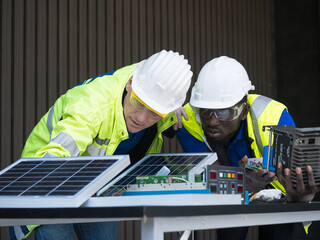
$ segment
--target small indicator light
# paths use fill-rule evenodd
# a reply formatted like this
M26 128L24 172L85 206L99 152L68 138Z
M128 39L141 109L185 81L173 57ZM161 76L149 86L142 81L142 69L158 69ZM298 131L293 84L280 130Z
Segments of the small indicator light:
M231 178L231 173L228 173L228 178Z
M243 187L242 186L238 186L238 193L242 193L243 191Z
M235 178L235 173L232 173L232 178Z
M238 173L238 178L237 176L238 180L243 180L243 174L242 173Z
M216 172L210 172L210 179L216 179Z

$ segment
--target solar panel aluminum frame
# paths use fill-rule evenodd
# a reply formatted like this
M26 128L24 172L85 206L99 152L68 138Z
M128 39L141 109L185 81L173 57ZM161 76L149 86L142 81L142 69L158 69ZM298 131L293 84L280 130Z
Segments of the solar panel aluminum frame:
M116 160L112 165L104 170L99 174L91 181L73 195L51 196L40 195L24 196L4 195L0 195L0 208L49 208L72 207L76 208L82 205L86 201L102 187L110 181L115 177L128 166L130 165L130 160L129 155L114 155L112 156L98 156L64 157L36 158L24 158L20 159L6 168L0 171L0 176L4 173L11 169L15 166L22 162L31 161L59 161L63 161L102 160Z
M163 154L149 154L143 158L124 172L109 183L104 187L98 191L97 196L104 195L104 194L108 189L112 187L123 178L127 176L130 172L132 172L146 161L149 157L166 156L206 156L205 158L200 161L197 165L188 172L189 182L194 182L194 179L190 180L190 177L194 177L195 174L198 174L202 172L205 172L205 167L212 164L218 159L216 153L212 153L207 152L209 153L183 153ZM104 196L107 197L109 196Z
M211 153L207 159L205 159L202 161L196 166L191 170L188 173L188 178L190 183L195 183L195 176L196 174L200 174L205 171L206 166L208 165L212 165L218 158L216 153Z

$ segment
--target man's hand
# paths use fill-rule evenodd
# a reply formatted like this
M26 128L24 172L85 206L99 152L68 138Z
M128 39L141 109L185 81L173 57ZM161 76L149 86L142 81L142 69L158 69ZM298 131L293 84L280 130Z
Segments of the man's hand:
M173 125L173 129L176 130L180 129L180 127L181 129L183 125L182 122L182 116L183 116L185 120L189 120L188 116L184 108L182 107L179 108L174 111L178 121Z
M280 162L277 166L277 175L280 183L282 184L286 191L286 197L288 202L309 202L313 199L316 192L320 190L319 186L315 186L313 171L310 165L306 167L306 172L308 180L308 185L305 185L303 181L302 170L298 166L295 170L297 183L296 184L296 188L294 187L292 182L290 169L286 168L284 171L284 175L283 176L282 165Z
M277 180L276 174L272 172L268 172L266 169L256 170L246 169L246 180L245 184L246 188L249 192L255 193L265 188L266 185L275 180ZM239 162L239 166L244 168L248 161L248 157L244 156Z

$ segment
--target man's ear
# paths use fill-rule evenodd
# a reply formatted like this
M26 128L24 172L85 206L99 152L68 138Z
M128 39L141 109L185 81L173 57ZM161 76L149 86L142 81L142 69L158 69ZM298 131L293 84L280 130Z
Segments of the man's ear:
M131 77L127 83L126 86L126 90L127 92L131 91L132 87L132 78L134 77Z
M244 108L241 114L241 120L245 120L247 117L247 115L250 109L250 105L249 104L245 104Z

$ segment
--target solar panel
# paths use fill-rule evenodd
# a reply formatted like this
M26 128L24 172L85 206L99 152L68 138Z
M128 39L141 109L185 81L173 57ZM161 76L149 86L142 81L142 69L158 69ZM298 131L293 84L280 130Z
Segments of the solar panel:
M206 165L210 165L217 160L216 153L177 153L175 154L150 154L143 158L138 162L105 186L105 187L98 191L98 195L109 196L113 196L124 191L129 184L135 184L137 177L141 176L170 175L176 175L187 174L190 183L194 178L195 174L199 174L204 171Z
M62 157L40 158L27 158L19 160L0 172L0 207L9 208L19 208L30 207L34 208L49 207L78 207L82 204L102 187L110 181L131 163L128 155L118 155L116 156L82 157Z

